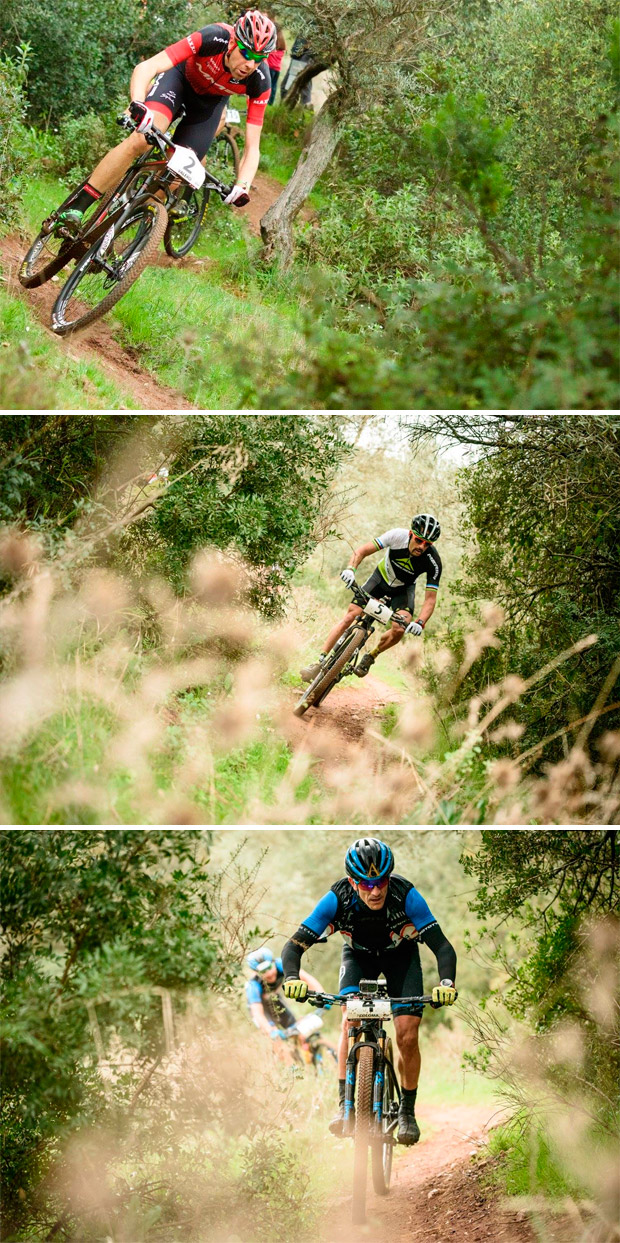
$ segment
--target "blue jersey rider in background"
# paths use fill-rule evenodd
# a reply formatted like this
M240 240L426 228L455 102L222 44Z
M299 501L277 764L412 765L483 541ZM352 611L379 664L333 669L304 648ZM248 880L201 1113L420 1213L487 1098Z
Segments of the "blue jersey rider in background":
M284 979L282 960L275 957L269 949L263 948L253 952L248 956L247 963L253 973L245 988L247 1004L255 1026L272 1040L286 1039L286 1032L296 1024L296 1017L286 1004L281 990ZM300 977L307 987L317 991L323 991L319 982L307 972L302 972Z
M423 898L410 881L394 873L394 858L390 847L375 838L359 838L345 855L346 876L333 885L283 948L284 996L303 1000L309 989L300 966L302 954L323 937L339 930L345 939L339 981L340 995L357 992L361 978L375 979L383 972L391 997L421 996L424 992L418 942L426 943L436 957L440 981L432 990L433 1006L450 1005L455 1001L456 954ZM421 1063L417 1036L423 1008L396 1002L392 1007L398 1053L398 1067L402 1092L399 1113L398 1142L409 1145L416 1143L421 1135L414 1113ZM342 1135L348 1038L348 1022L344 1008L339 1050L339 1113L329 1126L333 1134Z

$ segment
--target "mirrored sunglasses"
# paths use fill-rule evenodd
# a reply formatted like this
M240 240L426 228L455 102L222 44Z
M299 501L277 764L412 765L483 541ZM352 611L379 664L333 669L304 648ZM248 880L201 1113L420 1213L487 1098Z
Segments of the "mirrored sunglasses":
M265 59L263 53L257 52L249 49L237 41L237 46L242 55L245 59L259 63Z
M382 890L389 884L389 877L384 878L386 879L365 881L363 880L357 881L358 886L365 891L371 891L376 888Z

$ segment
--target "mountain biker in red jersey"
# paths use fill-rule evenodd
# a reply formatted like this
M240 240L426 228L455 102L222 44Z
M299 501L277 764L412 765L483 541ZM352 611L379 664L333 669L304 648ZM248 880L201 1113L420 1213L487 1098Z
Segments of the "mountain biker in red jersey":
M276 46L276 27L269 17L257 10L249 10L241 15L233 26L223 22L206 26L137 65L131 77L129 115L139 124L136 131L107 153L61 215L61 224L79 227L85 211L107 191L115 187L136 158L149 146L142 132L150 125L164 132L184 109L185 114L176 129L174 139L177 144L191 148L202 161L217 133L228 96L236 94L247 94L248 104L245 146L237 180L225 202L240 207L249 202L249 190L259 165L261 128L271 88L267 58Z
M345 940L339 979L340 997L358 991L361 979L375 979L383 972L390 996L403 999L423 996L423 982L418 943L425 943L435 956L441 982L432 989L432 1006L437 1007L455 1003L456 953L431 912L425 900L410 881L394 873L394 856L389 846L375 838L362 838L353 843L345 857L346 876L332 886L282 949L284 996L303 1001L309 990L300 972L301 955L327 935L340 931ZM414 1112L420 1071L418 1032L423 1008L405 1000L391 1003L399 1058L398 1067L402 1088L398 1124L398 1141L406 1145L416 1144L421 1136ZM349 1025L344 1007L339 1050L339 1112L328 1128L334 1135L342 1135L343 1126Z
M420 636L435 607L442 570L441 560L433 545L441 534L440 524L433 515L424 513L413 516L410 528L393 528L363 545L353 553L348 567L341 572L340 577L348 588L355 582L355 571L361 561L379 550L385 550L385 554L374 571L363 585L363 589L373 598L383 599L407 621L406 627L395 624L381 637L374 650L366 653L353 670L358 677L366 676L380 653L402 640L405 633ZM364 610L354 603L349 606L345 615L330 632L318 660L300 671L303 681L312 682L319 673L327 655L352 623ZM416 621L412 621L414 609L416 580L422 573L426 574L425 598Z

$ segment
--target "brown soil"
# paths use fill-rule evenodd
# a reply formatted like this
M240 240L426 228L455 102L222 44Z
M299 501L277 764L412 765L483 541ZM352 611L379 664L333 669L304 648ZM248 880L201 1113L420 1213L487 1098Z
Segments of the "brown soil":
M243 208L235 209L247 220L250 231L256 236L260 236L260 221L268 209L278 198L283 188L281 183L266 175L259 175L253 185L250 202ZM317 216L313 208L305 207L299 211L299 219L306 220L312 220Z
M178 392L159 383L141 366L136 352L129 347L123 347L117 340L108 320L104 318L66 339L52 335L61 350L73 361L86 360L95 362L106 375L143 410L189 410L197 408ZM51 333L50 325L51 310L60 288L59 280L54 279L37 289L26 290L18 283L17 272L28 242L16 235L0 237L0 261L7 290L11 295L20 297L29 303L43 327ZM278 182L266 176L260 176L255 184L250 204L240 211L247 220L251 232L260 236L260 219L278 196L282 188ZM173 265L199 272L208 262L191 254L180 260L171 259L162 251L157 257L156 266L165 267Z
M494 1111L492 1106L447 1106L438 1108L419 1106L418 1114L422 1135L420 1143L413 1150L396 1148L391 1188L387 1197L375 1196L369 1177L366 1224L354 1227L350 1224L351 1196L344 1194L329 1213L318 1243L358 1243L366 1239L379 1243L458 1243L462 1240L477 1243L534 1243L534 1235L523 1214L514 1210L484 1185L485 1160L474 1162L480 1146L485 1142ZM341 1145L351 1141L334 1141Z
M52 307L60 287L58 281L52 280L37 289L26 290L18 283L17 272L26 247L24 241L14 234L0 239L0 262L4 271L7 290L11 295L21 297L29 303L43 326L54 338L60 349L73 361L87 360L95 362L112 381L135 401L140 409L148 410L165 409L194 409L195 407L176 391L160 384L142 368L134 351L119 344L108 321L104 319L67 338L61 338L52 333L49 327Z
M379 731L381 711L389 703L402 702L404 695L371 674L362 679L351 679L336 686L318 708L311 707L301 719L291 715L286 724L286 732L289 741L298 749L307 749L318 758L328 760L337 760L347 753L350 743L361 743L369 727ZM297 689L291 707L302 693Z

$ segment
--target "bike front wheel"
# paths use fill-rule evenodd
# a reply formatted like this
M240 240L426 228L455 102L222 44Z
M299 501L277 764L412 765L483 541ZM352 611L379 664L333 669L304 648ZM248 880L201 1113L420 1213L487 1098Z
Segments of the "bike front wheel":
M368 1152L371 1136L373 1080L373 1049L369 1046L359 1048L357 1071L357 1093L354 1144L354 1158L352 1220L353 1224L362 1224L365 1220L366 1193L368 1161Z
M342 648L336 650L335 657L326 670L320 672L295 707L294 712L295 716L303 716L309 706L317 706L324 699L331 689L348 662L365 642L367 637L366 632L357 628L351 637Z
M66 335L84 327L104 315L125 294L154 256L166 230L168 217L165 207L157 200L149 199L129 206L110 226L102 238L93 245L78 263L60 292L52 311L52 328L58 335Z
M164 246L167 254L174 258L180 258L186 255L196 243L203 224L209 201L209 189L204 186L197 190L187 187L182 193L180 201L186 203L188 215L181 219L169 218L164 237Z
M392 1043L388 1039L385 1051L384 1076L381 1097L381 1133L373 1138L371 1152L372 1179L375 1192L380 1195L387 1195L390 1186L394 1141L394 1132L393 1125L397 1112L396 1102L397 1098L395 1079L392 1069L393 1061Z

